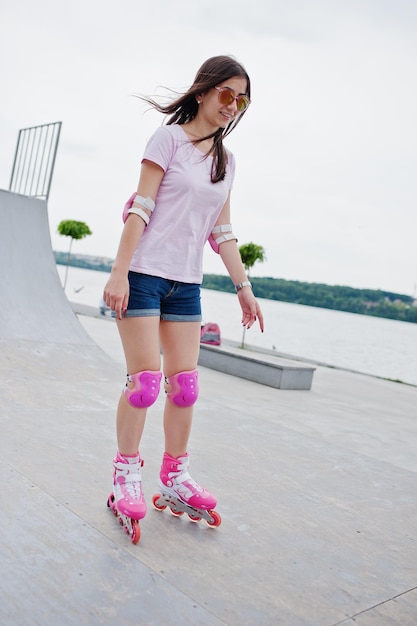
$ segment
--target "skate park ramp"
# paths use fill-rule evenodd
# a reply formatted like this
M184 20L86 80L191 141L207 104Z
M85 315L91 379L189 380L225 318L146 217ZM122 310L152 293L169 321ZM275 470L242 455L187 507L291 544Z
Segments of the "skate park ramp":
M223 523L218 529L150 509L142 524L142 540L135 547L106 507L115 448L115 409L125 375L123 360L114 348L118 333L112 320L75 316L60 284L50 244L46 202L0 190L1 323L0 328L0 467L2 480L0 586L2 625L123 625L258 626L415 625L417 621L416 441L417 431L417 388L340 370L318 367L312 391L283 391L200 367L201 390L190 445L192 475L216 494ZM163 447L162 430L163 393L150 410L142 446L144 486L149 505L156 488Z

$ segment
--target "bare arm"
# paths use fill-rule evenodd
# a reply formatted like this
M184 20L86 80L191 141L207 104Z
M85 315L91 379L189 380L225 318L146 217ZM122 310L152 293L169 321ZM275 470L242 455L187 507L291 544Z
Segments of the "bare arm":
M235 285L249 280L243 265L236 240L232 240L222 242L219 247L219 254L231 279ZM246 286L238 290L237 294L242 311L242 324L249 329L257 319L262 333L264 330L263 314L250 286ZM215 225L230 224L230 194ZM222 235L213 235L217 239Z
M109 279L104 289L104 301L115 312L118 319L122 319L123 312L127 307L129 296L128 272L132 257L145 228L145 223L142 218L134 214L130 214L125 222L116 256ZM144 197L150 197L155 200L162 179L164 174L162 168L149 161L144 161L141 168L140 178L137 190L138 194ZM144 209L146 213L150 216L150 211Z

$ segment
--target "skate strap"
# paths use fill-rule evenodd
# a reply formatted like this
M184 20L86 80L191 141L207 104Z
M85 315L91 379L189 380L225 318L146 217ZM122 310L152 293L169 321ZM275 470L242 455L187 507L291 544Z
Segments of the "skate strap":
M203 487L198 484L190 475L187 470L178 476L172 476L173 485L178 487L184 483L188 483L188 488L191 492L191 494L194 489L194 492L203 493L204 491Z
M136 463L128 464L121 462L114 462L114 468L125 478L125 482L133 482L141 480L141 469L142 463Z
M181 474L178 476L173 476L174 482L178 484L182 484L183 482L188 481L192 483L194 482L190 475L188 471L185 471L185 472Z

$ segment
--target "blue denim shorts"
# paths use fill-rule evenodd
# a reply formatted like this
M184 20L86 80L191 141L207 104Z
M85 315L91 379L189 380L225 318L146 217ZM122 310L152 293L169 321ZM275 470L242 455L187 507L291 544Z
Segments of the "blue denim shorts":
M172 321L202 321L201 309L200 284L185 283L130 271L128 275L130 290L128 305L125 317L159 316L161 320Z

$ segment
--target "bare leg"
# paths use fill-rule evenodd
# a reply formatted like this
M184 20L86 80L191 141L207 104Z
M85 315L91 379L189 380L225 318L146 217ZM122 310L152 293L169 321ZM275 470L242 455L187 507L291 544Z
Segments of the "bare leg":
M122 342L126 361L127 373L132 374L146 370L160 370L159 317L152 317L140 317L126 318L117 321L118 328ZM134 408L128 402L124 394L122 392L117 411L117 438L119 452L123 455L133 455L137 453L145 424L147 408Z
M160 335L164 358L164 373L167 378L179 372L196 369L197 365L200 346L200 322L174 322L162 321L160 327ZM187 407L178 407L167 399L165 404L164 417L165 451L171 456L175 458L186 454L191 429L193 413L193 406Z

